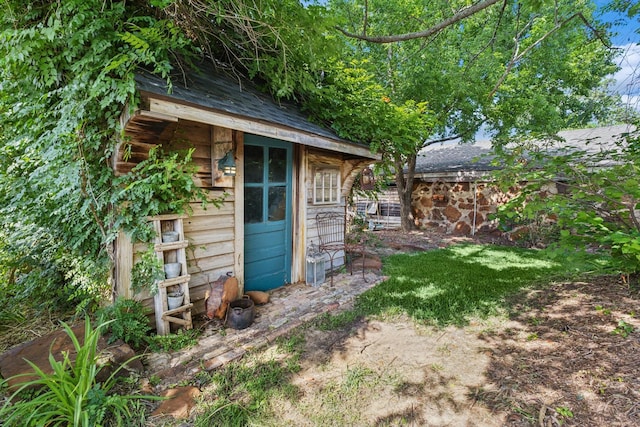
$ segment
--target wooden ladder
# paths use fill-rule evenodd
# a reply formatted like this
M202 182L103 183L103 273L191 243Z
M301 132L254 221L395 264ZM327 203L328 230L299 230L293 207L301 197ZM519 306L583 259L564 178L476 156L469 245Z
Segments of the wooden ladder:
M190 276L187 271L186 252L188 245L184 235L183 222L183 216L177 215L161 215L151 218L156 234L154 250L162 266L169 262L177 262L181 264L181 273L178 277L161 280L157 282L158 290L154 297L154 305L157 331L157 335L168 335L171 331L170 323L174 323L188 329L192 329L191 309L194 305L190 302L189 289ZM168 309L167 288L178 290L184 295L182 305L173 309ZM168 231L178 231L178 240L174 242L163 242L162 233Z

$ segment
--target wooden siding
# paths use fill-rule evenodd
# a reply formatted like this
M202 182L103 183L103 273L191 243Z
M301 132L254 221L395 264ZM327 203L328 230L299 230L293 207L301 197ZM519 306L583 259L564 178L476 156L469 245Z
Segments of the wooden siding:
M306 197L306 229L305 250L310 247L311 243L319 245L318 231L316 221L316 215L321 212L337 212L344 215L346 212L345 194L341 194L340 202L336 204L330 204L314 205L313 198L314 172L316 168L329 167L335 167L340 169L341 181L342 183L351 171L351 166L344 161L341 157L331 153L310 149L307 153L306 159L307 165ZM344 265L344 253L340 253L335 256L334 261L334 267ZM330 268L327 257L326 269Z
M225 189L212 189L212 142L216 135L232 136L236 146L236 156L242 156L242 135L229 129L217 130L212 125L185 120L168 120L163 116L139 114L131 118L125 130L125 142L121 144L114 158L113 167L117 175L125 174L141 161L148 158L150 147L161 144L166 151L194 149L193 160L198 169L194 179L198 186L209 189L209 196L216 199L226 193L225 201L220 209L212 205L204 209L200 203L191 203L193 214L183 219L185 238L190 244L186 249L188 272L192 276L189 285L191 301L194 305L193 314L205 312L204 299L209 283L228 273L237 277L242 285L242 253L244 245L242 239L242 178L235 177L235 187L227 185L234 182L227 177ZM116 242L116 265L115 278L117 295L140 300L147 307L153 310L153 296L147 293L131 295L131 269L142 252L147 249L147 243L133 242L121 231ZM125 160L124 151L128 144L131 156ZM240 187L240 197L235 197ZM241 219L239 225L235 218ZM242 168L237 172L242 173Z
M193 214L183 219L185 238L190 245L186 248L188 272L191 276L189 284L191 300L194 305L194 314L204 312L204 300L208 285L222 275L229 273L236 276L235 253L236 223L234 218L235 200L231 194L220 209L212 206L204 210L199 203L192 203ZM153 298L149 293L132 294L130 288L130 269L137 261L141 253L147 249L147 244L142 242L133 243L121 232L117 244L118 268L123 273L119 276L117 291L118 295L142 301L145 306L153 310ZM212 190L211 197L220 196L221 192Z
M221 209L210 208L205 211L200 206L194 207L193 215L184 220L185 236L189 243L187 250L188 271L191 276L190 287L191 300L194 304L195 313L204 312L204 299L209 283L228 273L235 276L236 274L234 263L235 255L235 200L229 199Z
M193 215L184 218L185 237L189 243L187 254L188 273L192 276L189 285L191 300L194 304L193 315L204 312L204 298L209 284L228 272L238 279L241 294L244 286L244 207L243 132L229 129L217 132L214 125L160 114L150 113L136 115L125 128L125 140L115 155L113 165L116 174L120 175L128 172L138 163L148 157L149 149L159 143L168 151L194 148L193 160L199 169L194 179L198 185L209 190L214 198L225 192L229 195L221 209L212 206L205 211L198 203L192 203ZM345 215L345 200L357 173L370 163L370 159L354 160L350 154L311 147L304 145L295 145L293 173L293 221L294 237L292 251L292 281L305 281L305 268L306 252L311 242L319 244L315 218L318 212L335 211ZM121 232L116 243L116 269L115 278L117 295L139 299L149 308L153 310L153 297L147 294L131 295L130 284L131 268L140 252L146 250L146 245L141 243L134 244ZM219 138L215 135L222 135L221 140L227 141L231 133L237 162L237 174L230 188L217 188L212 186L212 143ZM312 200L314 172L316 167L339 167L341 179L341 197L339 203L328 205L314 205ZM334 266L344 265L344 257L340 255L334 259ZM125 161L123 149L130 145L131 157Z

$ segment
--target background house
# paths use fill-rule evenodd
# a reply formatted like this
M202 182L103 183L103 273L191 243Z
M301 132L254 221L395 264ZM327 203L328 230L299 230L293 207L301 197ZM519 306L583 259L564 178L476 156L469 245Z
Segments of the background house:
M305 279L305 254L311 241L318 242L314 216L321 211L345 212L345 197L360 170L378 158L366 146L343 140L328 130L309 122L295 107L275 102L249 85L217 75L210 71L189 74L184 82L177 78L170 94L165 81L149 74L140 74L137 79L141 102L139 110L122 116L124 140L114 157L113 167L117 174L125 173L148 156L149 149L159 143L173 150L195 147L194 160L198 166L197 183L215 196L228 193L222 208L205 208L193 203L193 215L181 219L188 245L185 250L188 269L190 298L195 313L204 312L204 302L209 283L226 274L237 278L240 295L246 290L266 290ZM150 307L155 303L150 295L131 295L131 269L146 244L133 241L121 231L116 242L116 288L119 295L141 299ZM218 169L219 161L229 152L236 162L236 176L226 176Z
M497 224L489 216L511 196L500 192L492 183L491 172L501 167L492 163L495 157L491 147L491 141L484 140L471 144L432 145L421 151L417 157L415 180L412 195L412 209L416 225L420 228L438 227L448 233L472 235L478 232L495 231ZM537 144L552 153L563 147L573 147L590 152L612 148L614 142L632 129L628 124L604 127L562 131L557 134L563 140ZM551 183L544 191L555 192L559 189Z

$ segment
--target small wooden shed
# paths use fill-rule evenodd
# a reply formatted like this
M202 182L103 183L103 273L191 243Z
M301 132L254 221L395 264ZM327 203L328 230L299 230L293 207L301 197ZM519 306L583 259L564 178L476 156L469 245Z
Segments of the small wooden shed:
M191 74L183 85L177 80L169 93L165 81L150 74L138 74L137 83L141 102L140 109L121 118L125 139L114 156L113 167L117 174L124 174L148 156L149 148L159 144L177 149L195 148L194 159L198 167L196 182L213 196L228 194L222 207L204 209L197 203L192 204L193 215L179 219L184 245L176 251L186 257L190 302L194 313L204 313L204 299L210 283L227 274L237 278L240 293L250 290L266 290L305 280L305 259L309 243L318 241L314 218L319 211L345 211L346 198L357 175L365 167L380 158L366 146L343 140L328 130L310 122L294 106L277 103L248 84L223 77L210 70ZM118 295L142 300L151 308L154 299L149 295L133 295L131 289L131 270L139 251L147 247L133 241L121 231L116 242L115 288ZM236 176L223 176L217 162L228 153L234 156L236 167Z

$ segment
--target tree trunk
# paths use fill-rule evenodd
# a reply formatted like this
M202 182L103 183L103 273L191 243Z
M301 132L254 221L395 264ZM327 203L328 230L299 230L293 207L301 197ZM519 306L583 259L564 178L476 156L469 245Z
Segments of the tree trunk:
M412 193L416 162L416 155L412 154L406 158L407 171L406 180L403 171L405 161L401 156L397 156L394 160L394 164L396 171L396 175L395 179L400 202L401 226L402 231L407 232L415 228L415 227L411 204L412 200Z

